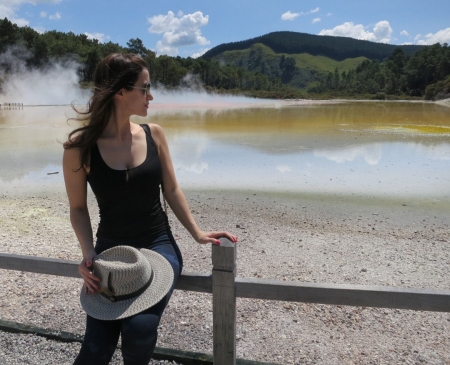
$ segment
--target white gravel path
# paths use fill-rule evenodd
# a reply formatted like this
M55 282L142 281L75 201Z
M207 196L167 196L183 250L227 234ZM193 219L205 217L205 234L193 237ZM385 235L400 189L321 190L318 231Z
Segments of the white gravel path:
M341 197L295 197L263 194L256 192L186 192L191 207L201 227L205 229L225 229L237 233L240 238L238 249L238 276L294 281L362 284L441 289L450 289L450 243L448 202L420 202L416 200L390 200L368 199L356 201ZM240 358L285 364L450 364L450 314L253 300L237 299L237 353ZM69 223L67 202L63 192L24 197L0 196L0 252L80 260L80 250ZM0 319L82 334L84 330L84 314L78 302L81 280L28 273L0 270ZM158 346L190 351L212 353L212 308L210 295L176 291L162 320ZM29 335L14 335L0 332L0 357L3 364L71 364L78 350L79 344L60 343ZM186 271L211 272L211 247L196 244L177 222L173 222L173 230L183 252ZM90 204L93 221L97 219L95 204L91 198ZM118 353L113 364L121 364Z

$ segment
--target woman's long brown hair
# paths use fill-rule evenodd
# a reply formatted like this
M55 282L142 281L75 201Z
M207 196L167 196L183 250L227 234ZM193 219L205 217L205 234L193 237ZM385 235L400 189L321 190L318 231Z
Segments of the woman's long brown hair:
M114 113L114 95L123 88L130 90L137 80L140 74L147 66L144 60L136 54L121 54L115 53L109 55L101 60L96 67L94 74L94 87L93 94L87 106L87 111L78 111L74 105L71 106L80 116L76 118L70 118L84 123L81 127L77 128L70 133L67 140L63 145L64 149L80 148L80 168L88 169L90 162L90 151L91 149L103 132L107 124Z

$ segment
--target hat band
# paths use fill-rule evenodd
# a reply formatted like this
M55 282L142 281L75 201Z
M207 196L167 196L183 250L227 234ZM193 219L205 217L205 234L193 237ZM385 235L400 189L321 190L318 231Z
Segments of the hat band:
M103 291L98 291L98 293L104 297L112 302L124 301L125 300L131 299L140 295L145 292L145 291L150 285L152 281L153 277L153 271L149 279L146 284L139 289L131 293L122 295L112 295L113 292L111 290Z

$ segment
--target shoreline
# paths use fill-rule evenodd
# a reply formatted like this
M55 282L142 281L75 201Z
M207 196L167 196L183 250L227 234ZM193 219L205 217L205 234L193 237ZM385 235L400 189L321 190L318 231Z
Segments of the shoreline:
M252 191L186 191L188 202L199 225L205 230L226 229L239 235L237 258L237 276L272 280L394 286L448 290L450 282L447 270L450 259L449 209L447 204L431 204L395 201L390 204L363 197L347 200L336 196L334 200L321 196L275 194ZM237 298L237 356L244 359L275 362L280 364L395 363L401 362L439 364L450 361L448 346L450 342L450 314L254 300ZM0 196L0 248L2 252L79 260L81 256L78 244L69 223L67 199L63 191L25 197ZM84 314L77 299L82 280L0 270L0 306L3 319L82 334L84 330ZM161 322L158 346L212 353L212 318L211 295L176 290ZM172 229L183 253L186 272L211 272L211 246L196 244L169 212ZM77 355L78 344L67 345L67 364ZM95 228L98 217L94 198L90 196L89 205Z
M435 102L436 104L448 107L450 107L450 98L446 99L443 99Z
M225 102L211 103L211 99L204 103L170 103L154 101L152 104L152 109L161 110L177 108L180 109L186 108L187 109L204 108L206 106L216 109L243 108L253 107L257 103L259 107L263 107L264 105L273 106L274 103L288 106L293 105L319 105L340 103L359 102L383 103L384 102L393 103L397 102L402 103L431 103L447 107L450 107L450 98L436 101L426 100L410 100L406 99L392 100L355 99L270 99L265 99L241 96L222 94L217 94L217 98L225 101L229 101L235 98L240 100L240 102L235 104ZM26 108L43 107L72 107L72 104L63 104L47 105L24 104L19 107L8 107L0 106L0 110L13 110ZM76 106L85 106L85 104L73 104ZM248 100L248 102L243 101Z

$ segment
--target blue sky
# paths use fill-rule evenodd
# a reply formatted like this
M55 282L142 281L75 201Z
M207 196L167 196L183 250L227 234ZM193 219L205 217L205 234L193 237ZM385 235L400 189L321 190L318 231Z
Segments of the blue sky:
M378 0L374 1L352 0L295 1L291 0L226 0L222 1L206 0L167 0L163 1L135 0L0 0L0 19L6 17L21 26L27 25L40 32L52 30L85 34L102 42L110 41L125 46L130 38L140 38L146 47L155 51L160 55L198 56L216 45L248 39L275 31L293 31L319 35L337 35L393 44L419 44L450 43L450 0L423 1L413 0Z

